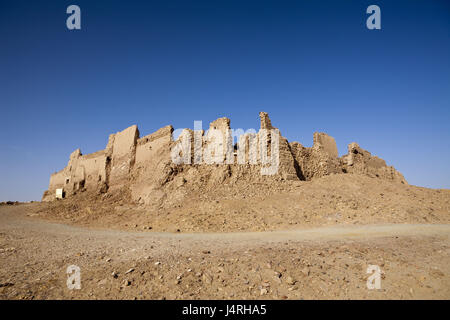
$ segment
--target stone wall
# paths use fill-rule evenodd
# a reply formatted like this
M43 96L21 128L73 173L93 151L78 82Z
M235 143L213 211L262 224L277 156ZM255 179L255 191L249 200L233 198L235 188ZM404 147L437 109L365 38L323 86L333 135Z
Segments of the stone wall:
M105 149L91 154L83 155L79 148L73 152L66 167L62 170L51 175L48 189L43 196L44 201L55 200L55 189L63 189L67 197L83 190L103 193L120 189L125 187L130 189L134 201L148 204L161 202L168 195L165 189L168 185L172 190L171 197L176 197L176 191L189 179L200 185L214 186L226 182L237 183L242 179L255 182L270 179L281 181L286 180L309 180L331 174L354 173L363 174L376 178L388 179L395 182L406 183L405 178L392 167L386 165L385 161L372 155L354 143L349 144L348 154L339 159L335 139L325 133L314 133L312 148L307 148L296 142L289 143L273 125L267 113L259 113L261 127L258 133L246 133L237 138L238 143L234 144L229 119L224 117L211 122L208 132L185 129L176 142L172 140L173 127L169 125L139 139L139 131L136 124L120 132L110 135ZM189 136L190 157L188 163L174 163L172 151L182 150L183 136ZM271 164L262 162L265 153L266 159L276 160L278 171L273 175L263 176ZM267 141L266 150L260 146L263 141ZM194 151L198 153L194 159Z
M407 183L402 174L397 171L391 166L387 166L385 161L375 156L372 156L371 153L361 148L357 143L353 142L348 145L348 153L341 158L342 167L345 173L353 173L362 174L377 178L381 178L394 181L405 184Z
M109 175L109 187L120 186L126 183L129 178L132 166L134 166L136 153L136 146L139 135L138 126L135 125L115 134L113 143L111 159L111 169Z
M153 133L137 140L136 151L135 163L139 166L148 161L152 160L156 156L158 156L158 153L161 147L167 147L171 141L172 137L173 128L170 124L169 126L164 127Z

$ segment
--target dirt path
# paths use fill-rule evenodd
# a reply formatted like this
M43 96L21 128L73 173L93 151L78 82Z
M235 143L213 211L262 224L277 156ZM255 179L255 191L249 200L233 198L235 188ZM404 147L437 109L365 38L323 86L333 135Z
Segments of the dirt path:
M330 227L271 232L225 233L179 233L134 232L83 228L39 220L27 216L28 205L0 207L0 298L16 299L21 298L151 298L184 299L207 298L262 298L266 299L351 298L355 299L374 298L450 298L449 266L450 262L450 225L438 224L402 224ZM371 264L379 265L383 272L382 290L367 290L367 266ZM82 271L82 290L69 290L66 285L67 265L78 265Z
M358 225L314 228L291 230L286 231L254 232L210 233L182 233L150 232L106 230L91 228L83 228L62 224L33 219L28 218L23 207L11 206L5 206L0 212L0 230L7 229L23 228L35 232L42 232L51 235L60 235L99 237L101 238L110 237L111 241L127 238L137 238L141 240L148 239L179 239L184 241L191 240L214 240L218 241L227 240L231 240L239 242L248 240L263 241L310 240L331 240L354 239L366 239L374 237L423 235L421 236L442 235L450 235L450 225L446 224L394 224L372 225Z

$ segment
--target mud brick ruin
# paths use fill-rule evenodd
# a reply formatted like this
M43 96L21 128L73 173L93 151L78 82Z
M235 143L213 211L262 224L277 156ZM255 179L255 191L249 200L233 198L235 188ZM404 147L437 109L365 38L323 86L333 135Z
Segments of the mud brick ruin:
M261 139L262 134L274 129L267 113L260 112L261 129L255 136L247 133L238 138L239 144L227 144L230 138L230 119L221 117L210 124L210 129L220 130L224 136L219 149L214 140L204 131L183 130L177 140L173 140L173 127L169 125L141 138L136 124L116 134L111 134L105 149L91 154L83 155L79 149L72 152L67 167L51 175L48 190L44 192L43 201L50 201L56 199L56 193L61 197L68 197L79 192L107 193L126 188L131 191L132 200L142 204L151 204L168 196L166 189L178 189L190 184L194 186L214 186L225 183L273 181L279 183L288 180L309 180L331 174L363 174L374 178L385 179L400 183L406 184L404 177L391 166L387 166L384 160L374 156L354 143L349 144L347 154L339 158L335 139L324 133L314 133L313 146L308 148L297 142L289 142L280 133L279 140L279 166L276 175L261 175L262 164L253 160L252 153L259 151L251 147L250 139ZM190 145L191 151L189 163L174 164L171 156L173 148L178 148L184 137L188 132L191 138ZM234 159L233 163L209 164L204 161L207 155L211 155L211 150L223 150L219 156L222 160L231 155ZM245 152L239 153L238 146L245 146ZM269 135L268 155L270 155L271 133Z

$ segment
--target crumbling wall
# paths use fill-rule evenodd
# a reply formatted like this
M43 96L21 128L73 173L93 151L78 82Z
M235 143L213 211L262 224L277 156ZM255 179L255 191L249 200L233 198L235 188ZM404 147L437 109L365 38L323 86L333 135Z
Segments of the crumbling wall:
M260 112L259 114L260 120L260 129L265 129L270 130L273 128L268 113L264 112Z
M137 126L135 125L115 134L112 145L111 166L109 177L109 187L121 187L127 183L129 179L131 170L135 162L136 150L136 144L139 137L139 132Z
M79 182L84 180L84 187L89 190L97 190L103 186L107 181L106 169L107 157L104 150L102 150L92 154L84 155L80 157L78 166L84 169L79 178Z
M391 166L387 166L385 161L375 156L372 156L370 152L361 148L357 143L353 142L348 145L348 153L341 158L343 171L346 173L355 173L367 175L373 177L386 179L405 184L407 184L407 182L401 173L395 170L395 168Z
M337 159L338 157L338 151L336 143L334 138L324 133L315 132L313 136L313 147L328 154L331 158Z
M302 173L299 171L298 164L293 154L290 146L287 139L281 135L281 133L278 128L275 128L272 124L268 114L265 112L260 112L260 126L259 139L262 139L261 134L267 130L269 137L268 154L271 154L272 150L271 149L272 139L271 134L274 132L271 130L277 130L279 133L279 168L277 176L284 180L298 180L303 177ZM261 154L260 157L261 160Z
M63 170L60 171L55 173L54 173L50 176L49 189L49 191L54 191L59 188L63 188L65 183L66 177L65 171ZM54 194L53 192L53 196L54 198Z
M341 173L342 171L338 157L338 153L336 143L333 137L330 136L325 133L321 133L315 132L313 138L313 146L310 148L305 147L297 142L290 143L291 149L298 164L299 170L302 174L305 180L309 180L331 174Z
M230 123L230 119L223 117L210 123L209 129L203 137L203 161L207 164L223 164L229 160L229 164L234 162L234 151L232 141Z
M62 170L51 175L48 191L42 199L46 201L53 200L55 196L56 189L62 189L67 196L83 190L97 191L105 183L107 178L106 171L106 161L107 157L104 150L99 151L88 155L82 155L80 149L76 149L71 155L67 166Z
M62 170L51 175L50 179L49 188L44 194L43 201L47 201L54 200L56 189L63 189L66 196L69 196L79 191L95 191L106 192L110 184L117 186L123 185L129 179L130 169L134 163L134 157L137 137L139 134L137 130L137 126L132 126L119 133L110 135L106 149L90 154L82 155L81 150L77 149L71 153L69 161L66 167Z
M331 174L355 173L406 183L404 177L392 167L386 165L385 161L374 156L354 143L349 145L348 154L340 158L334 138L324 133L314 133L312 148L306 148L297 142L289 143L272 124L268 114L262 111L259 115L261 127L258 132L242 134L238 139L238 143L234 144L229 119L224 117L211 122L208 131L185 129L175 142L172 137L173 127L169 125L139 139L139 131L136 124L120 132L110 135L105 149L88 155L82 155L80 149L75 150L71 155L67 166L62 170L51 175L48 189L43 196L44 201L55 200L55 189L62 189L69 196L80 191L111 192L125 187L130 189L132 200L144 204L161 205L168 199L183 199L186 186L199 190L206 188L214 188L225 183L235 184L244 181L251 183L274 180L309 180ZM191 138L187 142L190 154L186 161L175 163L172 156L178 152L185 136ZM262 175L262 169L270 167L276 157L277 170L274 175ZM264 164L260 159L265 158L271 160ZM274 154L275 149L278 140L278 152ZM267 141L266 145L261 142Z
M49 188L43 197L43 201L49 201L55 199L55 195L56 189L63 189L66 194L69 192L73 193L74 189L73 187L74 179L76 182L77 176L74 174L77 172L78 160L81 155L81 150L77 149L71 153L67 166L63 169L51 175L50 179Z
M324 133L319 133L315 132L313 140L314 142L313 147L309 148L302 146L299 142L294 142L290 144L292 150L301 172L306 180L309 180L331 174L350 173L354 173L367 175L371 177L375 177L402 183L407 183L403 176L391 166L387 166L385 161L377 157L373 156L367 151L361 148L355 142L348 145L348 154L338 159L338 152L334 138Z
M140 166L147 161L152 160L159 152L162 147L167 147L171 141L171 136L174 128L170 125L160 129L153 133L137 140L136 151L136 155L135 162L137 166Z
M134 167L132 170L130 187L132 199L138 203L147 204L153 204L161 202L165 196L165 192L162 190L162 186L168 178L171 172L171 160L170 151L171 151L173 127L170 125L160 129L153 133L137 140L136 145L136 155Z

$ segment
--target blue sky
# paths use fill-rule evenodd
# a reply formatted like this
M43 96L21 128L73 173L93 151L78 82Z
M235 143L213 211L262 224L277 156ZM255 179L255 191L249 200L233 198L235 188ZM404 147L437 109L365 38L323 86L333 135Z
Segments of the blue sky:
M202 120L205 126L218 117L229 116L233 128L259 128L258 111L267 111L273 122L289 140L311 147L313 131L324 131L335 137L340 155L346 154L348 143L355 141L402 172L411 184L436 188L450 188L450 1L252 1L248 0L172 1L38 1L2 0L0 4L0 200L39 200L48 183L50 174L65 167L71 151L79 147L85 154L105 148L109 134L137 123L143 136L169 123L176 128L193 127L193 120ZM66 7L76 3L81 9L81 30L67 30L66 25ZM381 9L381 30L367 30L365 8L376 3Z

